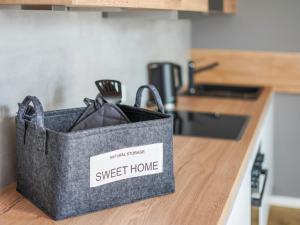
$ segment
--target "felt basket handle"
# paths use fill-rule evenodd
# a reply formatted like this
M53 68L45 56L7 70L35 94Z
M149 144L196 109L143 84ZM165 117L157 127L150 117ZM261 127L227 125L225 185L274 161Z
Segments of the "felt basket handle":
M19 105L19 109L17 114L18 118L20 121L24 121L24 118L29 107L30 103L32 103L34 108L35 112L33 115L35 119L36 120L34 120L37 126L44 128L44 112L43 107L41 103L37 97L33 96L28 96L24 98L24 100Z
M164 113L164 108L160 95L158 91L154 85L144 85L140 87L139 88L136 95L135 105L133 106L140 108L141 106L141 102L143 90L147 88L150 91L154 98L154 100L157 106L159 112Z

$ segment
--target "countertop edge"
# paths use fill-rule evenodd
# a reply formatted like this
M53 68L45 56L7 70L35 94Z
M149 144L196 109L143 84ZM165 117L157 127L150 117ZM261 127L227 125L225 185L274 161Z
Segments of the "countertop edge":
M247 148L247 152L245 155L240 168L237 176L231 189L230 194L226 202L221 215L219 221L217 225L225 225L227 221L231 211L233 207L234 200L236 199L238 191L241 185L243 176L245 175L247 167L251 158L251 156L253 152L255 144L258 140L259 136L259 132L268 110L274 93L274 88L269 86L264 86L264 90L268 92L261 112L257 123L256 126L254 134L251 139L250 143Z

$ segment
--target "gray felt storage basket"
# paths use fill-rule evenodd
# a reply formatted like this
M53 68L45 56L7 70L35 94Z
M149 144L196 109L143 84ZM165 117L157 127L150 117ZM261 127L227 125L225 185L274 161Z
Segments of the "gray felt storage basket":
M41 104L36 97L28 96L19 106L18 114L16 118L17 140L17 190L50 216L55 219L62 219L67 217L121 205L152 197L174 192L173 159L172 153L173 147L172 139L173 129L173 121L172 117L164 113L160 98L156 90L149 88L154 94L160 113L140 108L142 90L147 86L142 86L138 91L135 106L118 105L133 123L96 128L73 132L67 132L70 127L79 115L83 112L84 108L79 108L44 112ZM27 115L30 108L34 111L29 120Z

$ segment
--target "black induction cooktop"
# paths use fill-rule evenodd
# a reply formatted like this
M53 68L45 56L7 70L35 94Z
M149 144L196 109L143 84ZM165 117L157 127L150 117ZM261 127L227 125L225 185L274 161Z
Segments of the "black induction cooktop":
M236 140L240 140L243 134L248 122L250 117L246 115L236 115L228 114L208 113L198 112L180 111L168 112L173 115L174 119L174 134L176 135L193 136L204 137L225 139Z

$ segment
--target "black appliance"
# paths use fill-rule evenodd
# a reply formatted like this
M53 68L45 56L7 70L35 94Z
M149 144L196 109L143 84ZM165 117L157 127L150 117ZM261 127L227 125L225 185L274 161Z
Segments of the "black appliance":
M161 96L164 105L167 110L172 110L174 107L176 103L177 92L179 91L182 86L182 71L180 65L168 62L160 62L158 63L152 63L148 64L148 75L149 83L155 85L158 90ZM153 99L152 96L149 96L149 104L153 103Z
M250 117L246 115L231 115L227 114L207 113L199 112L179 111L167 112L172 114L174 118L174 135L195 136L215 138L235 140L240 140L243 134Z

